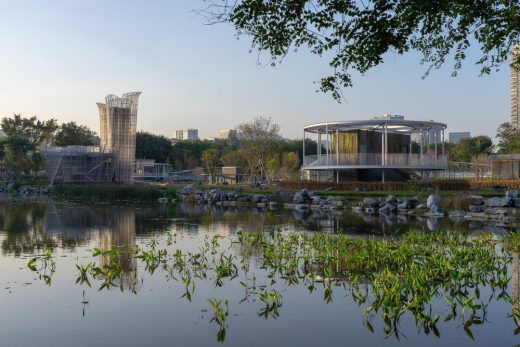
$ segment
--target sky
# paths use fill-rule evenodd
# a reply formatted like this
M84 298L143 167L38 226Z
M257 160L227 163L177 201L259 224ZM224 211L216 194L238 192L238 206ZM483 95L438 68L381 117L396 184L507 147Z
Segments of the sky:
M198 128L200 138L216 137L220 129L229 129L260 116L268 116L280 125L282 136L301 139L303 126L324 121L360 120L387 113L404 115L406 119L431 120L447 123L449 131L470 131L472 136L482 134L494 137L499 124L510 120L510 73L508 64L489 76L479 77L479 69L473 62L479 57L477 49L470 49L466 62L456 78L451 77L451 65L432 71L426 79L421 79L427 67L419 64L421 56L414 52L403 55L387 54L383 64L362 75L353 73L354 87L344 90L346 101L339 104L328 94L317 93L314 82L330 73L327 60L300 50L287 56L282 63L272 68L264 56L257 65L257 55L249 52L251 43L245 35L237 38L233 27L227 24L205 25L194 11L205 6L202 0L149 1L139 0L70 1L66 0L0 0L0 117L9 117L15 113L45 119L55 118L60 122L75 121L99 132L99 118L96 102L103 102L105 95L141 91L138 115L138 129L172 137L176 129Z

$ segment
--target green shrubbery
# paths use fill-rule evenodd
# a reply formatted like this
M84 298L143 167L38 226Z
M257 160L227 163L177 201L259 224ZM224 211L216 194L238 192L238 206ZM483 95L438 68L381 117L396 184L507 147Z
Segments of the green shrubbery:
M71 184L56 185L53 192L55 196L66 198L79 198L87 200L110 201L116 200L137 201L154 201L163 196L163 194L158 187L148 185L114 184L77 185Z

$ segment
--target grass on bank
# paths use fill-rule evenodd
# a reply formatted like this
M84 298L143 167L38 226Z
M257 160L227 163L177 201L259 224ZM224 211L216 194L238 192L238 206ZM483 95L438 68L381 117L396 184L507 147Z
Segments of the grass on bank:
M53 195L61 198L70 199L76 199L102 201L112 201L116 200L131 201L157 201L157 199L163 196L164 192L157 186L150 185L112 184L90 184L86 185L72 184L63 184L61 185L55 185L53 189ZM166 190L168 197L170 195L171 188Z

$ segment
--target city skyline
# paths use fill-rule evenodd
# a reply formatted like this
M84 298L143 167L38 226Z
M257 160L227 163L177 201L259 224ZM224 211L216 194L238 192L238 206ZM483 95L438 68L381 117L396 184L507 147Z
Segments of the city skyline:
M433 71L426 79L420 79L427 67L419 65L420 55L413 53L403 55L387 54L383 65L369 71L365 75L354 74L354 87L344 91L347 101L338 105L331 96L315 92L317 85L312 83L330 71L325 60L310 54L303 49L286 57L285 61L273 68L264 64L269 60L261 56L262 65L256 65L257 55L249 53L251 43L247 37L236 38L234 29L228 25L204 25L193 11L204 6L203 1L156 2L146 5L136 1L125 2L125 6L97 1L76 4L60 1L46 3L0 1L0 43L8 53L0 57L0 70L3 76L0 97L0 117L10 117L15 113L44 119L55 118L62 122L74 121L94 129L99 129L94 102L101 96L112 92L118 94L131 90L143 90L137 129L171 137L176 129L198 128L200 138L216 137L221 129L232 129L238 124L260 116L269 116L281 126L282 137L300 138L303 126L325 120L360 120L387 113L404 115L407 119L447 122L449 131L469 131L475 135L484 134L494 137L499 124L510 120L510 72L508 63L488 76L479 77L479 68L474 65L476 48L468 50L468 58L457 78L452 78L450 60L442 69ZM119 17L111 19L111 26L91 26L105 19L104 12L117 11Z

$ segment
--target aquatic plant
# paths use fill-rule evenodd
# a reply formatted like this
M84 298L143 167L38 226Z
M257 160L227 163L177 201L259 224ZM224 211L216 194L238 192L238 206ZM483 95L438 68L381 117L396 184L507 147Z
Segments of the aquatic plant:
M374 331L374 318L379 317L385 335L400 338L401 334L399 327L402 317L406 314L413 315L418 332L440 336L439 323L457 319L468 338L473 338L472 327L485 323L489 304L501 299L512 305L512 317L520 321L519 299L510 297L507 291L510 280L508 269L513 257L520 249L520 234L512 234L499 241L493 234L485 233L471 237L461 233L438 232L426 233L413 231L383 239L352 237L344 234L302 233L285 233L275 229L268 232L240 232L229 238L206 235L196 251L184 251L177 247L175 234L166 234L163 241L154 236L145 244L132 249L116 248L105 250L95 249L91 256L101 259L98 265L94 262L76 266L79 273L76 283L91 286L95 283L99 284L99 290L117 287L123 290L122 279L126 272L124 263L130 259L139 260L150 275L162 270L168 280L184 284L184 291L181 297L191 301L198 280L211 280L215 287L221 287L237 278L245 292L241 302L251 300L262 304L256 314L266 319L279 317L283 299L278 287L301 285L306 287L310 294L321 290L325 303L333 302L335 291L340 290L364 309L364 324L370 332ZM215 315L211 320L219 326L217 341L224 341L228 327L226 322L230 301L209 299ZM249 262L253 256L260 268L250 274ZM46 258L30 261L31 269L38 269L36 262L41 261L40 269L44 267ZM229 253L228 247L239 247L239 257ZM491 289L491 295L484 297L480 294L483 288ZM438 305L443 300L449 312Z
M44 253L31 258L28 263L27 267L38 275L39 279L43 280L46 285L50 286L52 281L52 276L56 270L56 264L53 258L52 251L50 248L46 247Z

